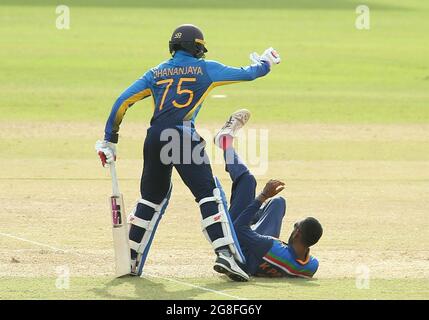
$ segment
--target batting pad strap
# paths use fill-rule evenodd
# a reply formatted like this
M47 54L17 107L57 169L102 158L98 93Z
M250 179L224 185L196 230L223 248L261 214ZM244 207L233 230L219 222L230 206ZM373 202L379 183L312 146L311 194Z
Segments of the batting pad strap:
M228 236L225 237L216 239L216 240L212 242L212 245L214 249L215 250L221 247L225 246L229 246L229 245L234 243L232 237Z
M138 243L132 240L129 240L129 244L131 249L136 251L136 252L141 254L142 252L143 254L144 249L144 245L143 245L140 243Z
M155 204L149 201L144 199L140 199L138 202L152 208L156 211L159 211L161 207L161 205Z
M208 202L211 202L222 203L222 198L220 192L221 191L217 188L216 187L213 191L213 196L204 198L202 199L198 202L199 206Z
M218 200L214 197L208 197L201 199L198 203L200 207L203 203L204 204L208 202L213 202Z
M151 221L145 220L138 217L132 214L131 213L128 217L128 223L137 226L146 230L151 230L150 225L151 227Z
M223 212L220 212L208 217L202 220L201 225L202 225L202 229L204 230L208 227L216 223L221 223L228 222L227 218L224 216Z

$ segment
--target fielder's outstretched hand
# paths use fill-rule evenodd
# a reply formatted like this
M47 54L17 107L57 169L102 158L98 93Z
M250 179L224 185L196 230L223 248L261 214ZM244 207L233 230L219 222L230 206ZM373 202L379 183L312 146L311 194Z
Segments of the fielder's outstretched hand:
M255 52L251 53L250 56L250 60L254 63L259 63L262 61L266 61L271 66L274 64L278 64L282 61L279 54L274 48L270 47L271 48L266 49L262 55L260 56Z
M269 198L273 197L285 189L285 183L278 180L272 179L268 181L263 190L258 196L257 199L262 203L269 199Z
M102 163L103 167L108 167L108 164L112 163L112 162L116 161L116 145L113 143L106 141L104 141L98 140L95 145L95 149L97 152L99 156Z

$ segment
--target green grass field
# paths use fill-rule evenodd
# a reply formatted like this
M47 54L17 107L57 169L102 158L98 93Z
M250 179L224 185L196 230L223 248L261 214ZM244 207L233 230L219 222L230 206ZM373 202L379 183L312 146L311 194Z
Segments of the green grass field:
M4 1L0 2L0 163L3 169L0 173L0 299L336 299L429 299L429 62L429 3L416 0L401 1L367 0L371 16L370 30L356 30L355 25L357 1L331 0L258 1L254 0L179 1L64 1L70 8L70 30L59 30L55 28L57 1ZM257 81L216 88L208 97L199 115L196 126L214 133L234 110L245 107L253 112L249 129L269 129L269 167L267 173L256 177L260 185L273 176L287 182L288 209L281 236L287 239L295 220L310 214L320 218L325 230L324 236L312 252L320 260L320 268L313 281L254 279L248 283L232 283L212 271L213 255L200 230L200 219L197 206L178 176L173 176L174 190L169 208L156 236L147 264L148 278L114 279L112 238L106 199L111 192L108 171L101 169L94 150L94 142L103 136L104 125L113 102L124 89L148 69L169 58L168 41L173 29L181 23L194 23L204 30L209 52L207 57L231 65L248 65L248 53L274 46L280 53L283 61L266 77ZM152 103L149 99L132 106L122 123L117 166L127 210L131 208L139 195L142 144L152 111ZM56 287L59 266L70 271L69 289ZM362 264L370 271L368 289L359 289L356 283ZM221 164L214 163L213 168L228 191L230 184Z

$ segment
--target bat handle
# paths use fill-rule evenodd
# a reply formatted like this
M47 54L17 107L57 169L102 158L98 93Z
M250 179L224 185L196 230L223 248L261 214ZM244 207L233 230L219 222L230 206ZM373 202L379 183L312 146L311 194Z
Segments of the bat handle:
M119 196L120 194L118 180L116 172L115 162L113 162L109 164L110 168L110 172L112 181L112 194L115 196Z

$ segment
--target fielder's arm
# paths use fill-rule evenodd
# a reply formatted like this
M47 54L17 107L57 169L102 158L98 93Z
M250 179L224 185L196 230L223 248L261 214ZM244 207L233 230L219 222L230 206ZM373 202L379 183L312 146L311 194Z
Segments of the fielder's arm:
M250 244L251 246L256 245L259 237L266 237L262 235L260 235L255 231L250 228L251 222L263 203L267 200L276 195L284 189L285 185L282 181L274 180L268 181L263 190L247 208L238 216L234 222L234 226L236 231L246 244Z

